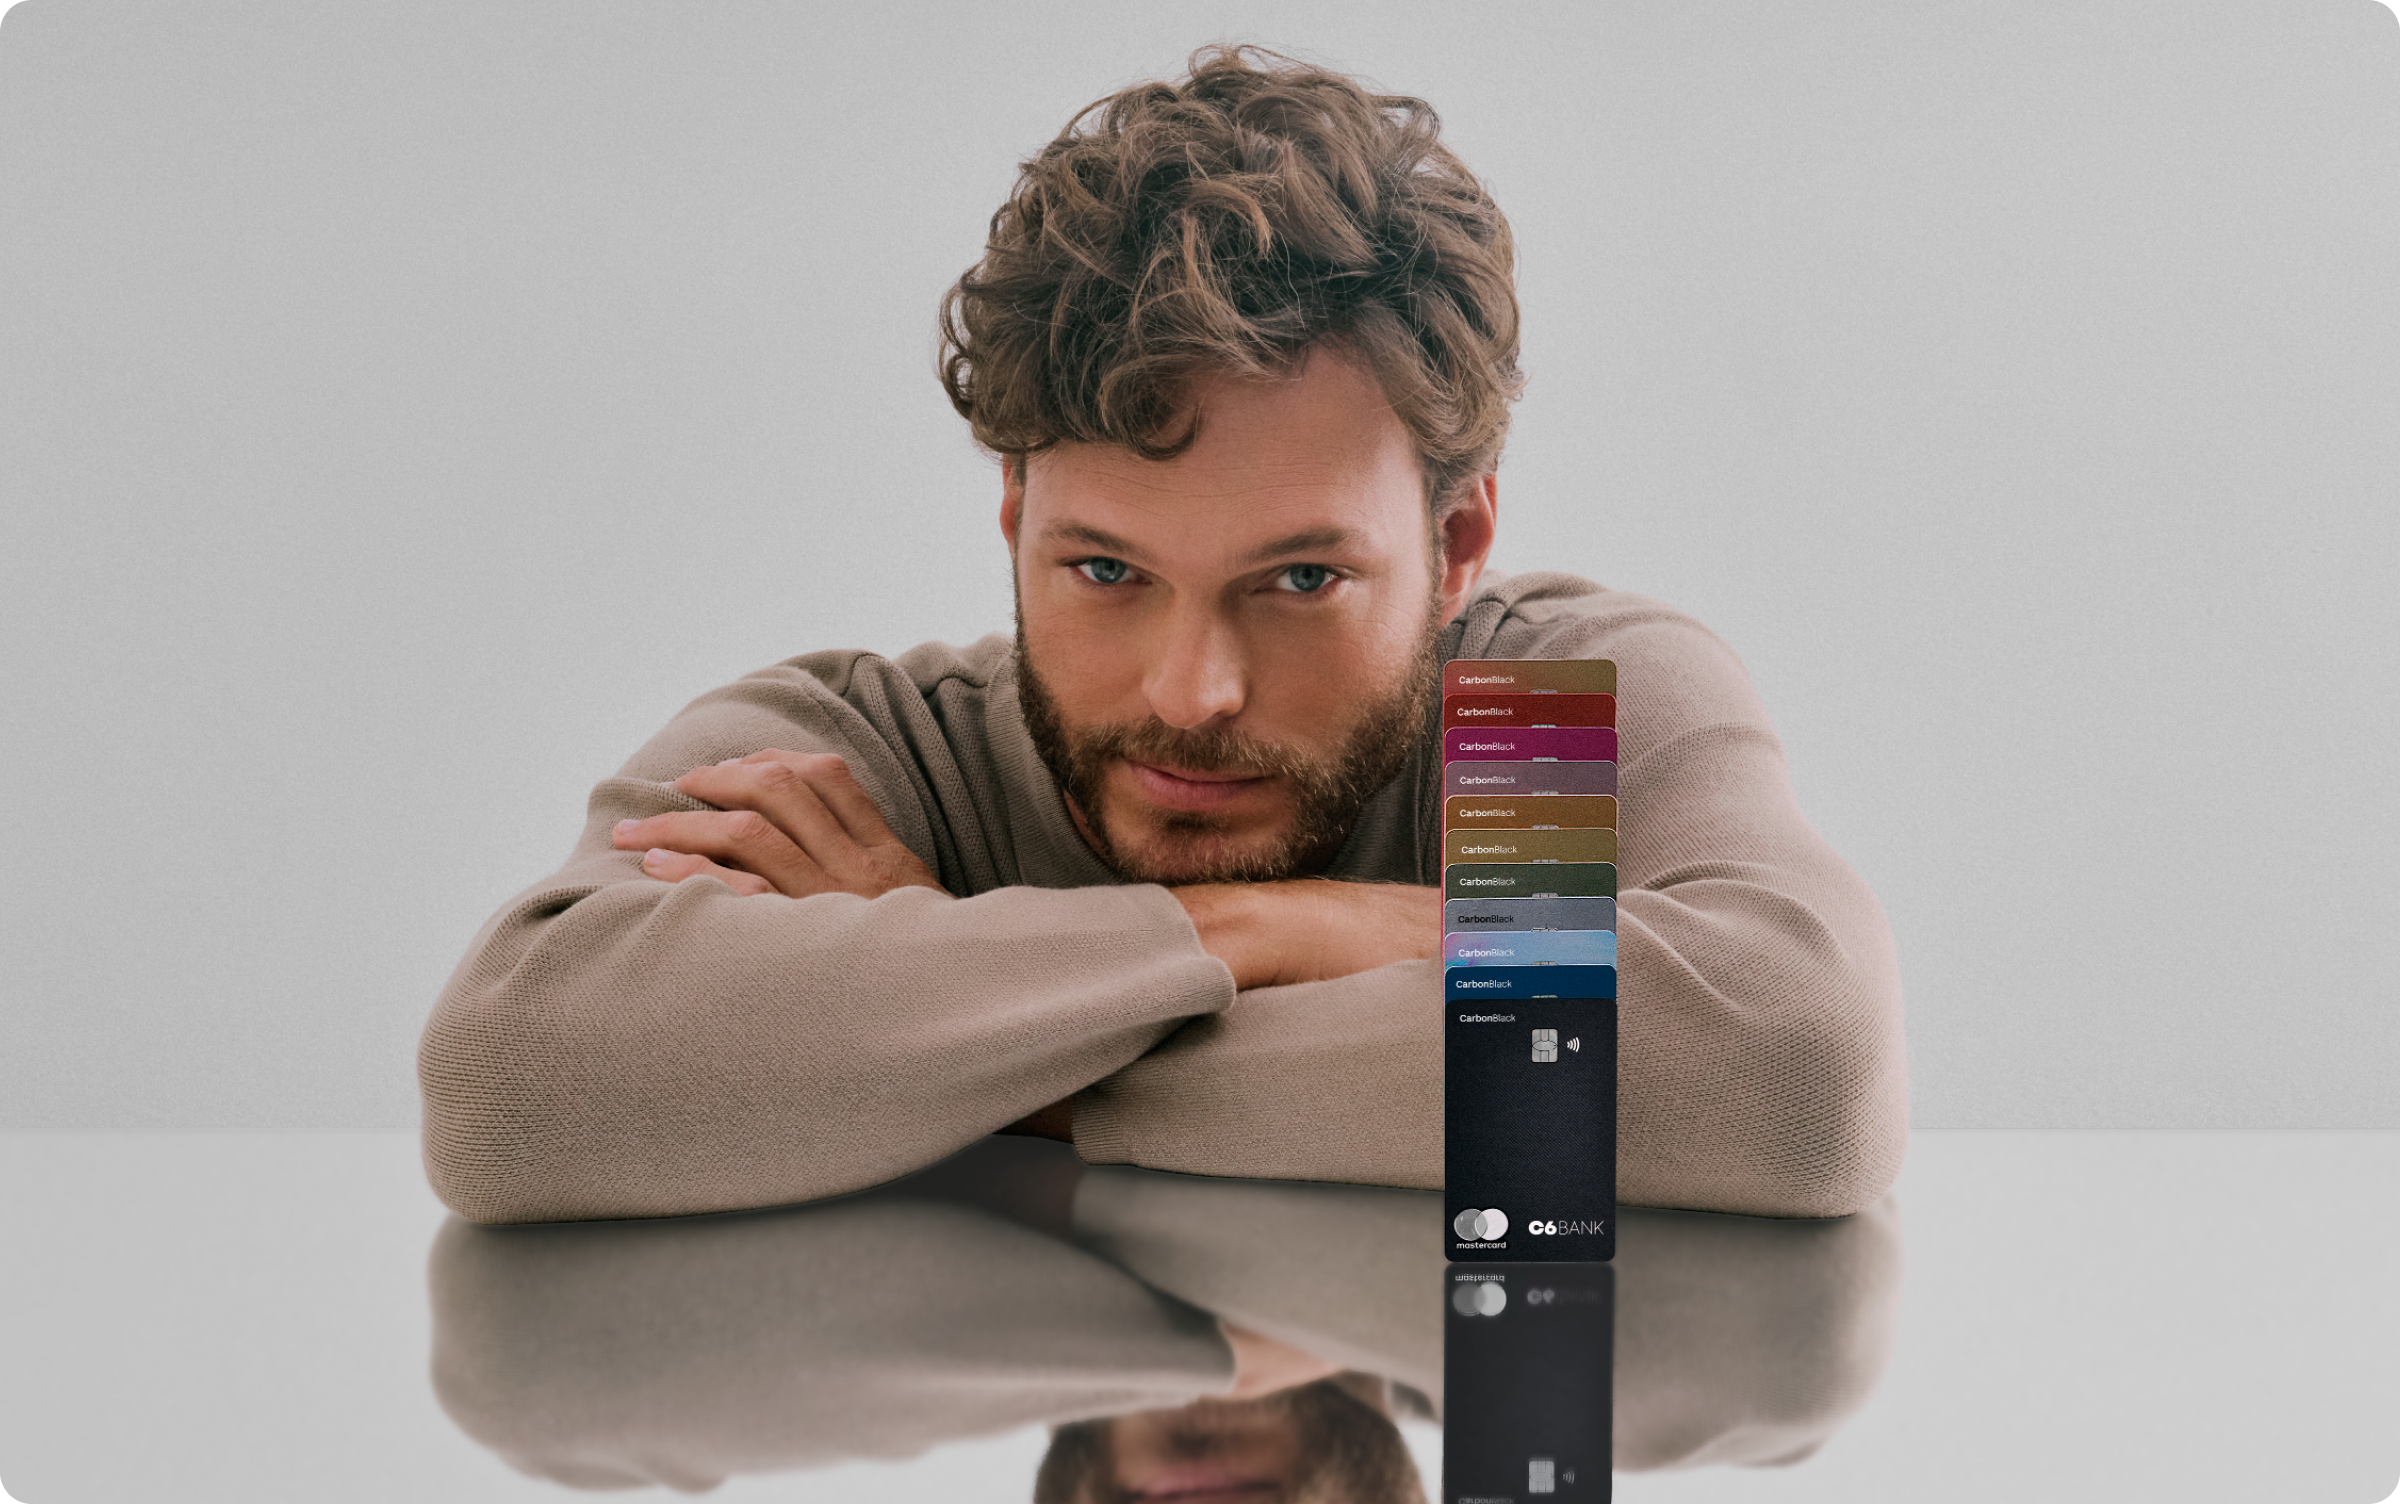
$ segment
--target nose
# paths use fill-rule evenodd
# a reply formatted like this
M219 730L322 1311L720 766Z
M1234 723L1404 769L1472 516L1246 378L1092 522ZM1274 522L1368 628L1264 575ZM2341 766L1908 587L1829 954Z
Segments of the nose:
M1233 624L1199 602L1180 605L1161 626L1144 681L1144 691L1151 710L1162 722L1179 730L1199 730L1236 716L1245 704L1247 671L1241 642Z

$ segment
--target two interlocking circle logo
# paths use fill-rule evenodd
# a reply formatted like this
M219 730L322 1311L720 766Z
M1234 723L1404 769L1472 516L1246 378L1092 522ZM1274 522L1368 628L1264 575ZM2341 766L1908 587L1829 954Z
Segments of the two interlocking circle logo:
M1498 1209L1470 1209L1461 1212L1454 1220L1454 1228L1461 1239L1469 1241L1497 1241L1505 1236L1509 1226L1507 1216Z
M1461 1283L1453 1293L1453 1307L1464 1317L1497 1317L1509 1303L1505 1287L1497 1282Z

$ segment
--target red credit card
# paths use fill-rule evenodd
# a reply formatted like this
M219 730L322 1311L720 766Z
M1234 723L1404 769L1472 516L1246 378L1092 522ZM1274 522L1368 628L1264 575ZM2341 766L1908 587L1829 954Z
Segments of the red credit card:
M1444 762L1468 760L1509 761L1548 759L1613 763L1617 757L1617 733L1612 727L1484 728L1468 726L1448 728L1444 733Z
M1453 694L1444 698L1444 728L1485 725L1513 727L1558 726L1613 727L1616 697L1612 694L1556 694Z

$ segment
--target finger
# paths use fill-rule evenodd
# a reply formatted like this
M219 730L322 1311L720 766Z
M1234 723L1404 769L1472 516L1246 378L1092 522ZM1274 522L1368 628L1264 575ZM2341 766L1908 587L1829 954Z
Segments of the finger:
M679 790L726 809L748 810L764 816L820 865L832 870L848 866L860 845L826 805L798 766L782 760L726 763L693 770L677 781Z
M762 771L772 765L781 765L799 776L852 840L864 847L884 844L898 840L881 811L842 757L828 753L794 753L776 749L768 749L716 765L720 768L743 767Z
M679 882L692 878L714 878L742 896L752 896L777 891L767 880L753 873L723 867L700 856L654 847L645 853L641 865L644 875L666 882Z
M680 812L620 823L611 834L614 843L625 850L662 847L678 853L707 857L721 866L736 868L765 878L777 890L796 897L840 885L830 881L822 868L764 815L745 809L718 811Z
M837 756L812 757L799 765L802 775L854 840L863 846L873 846L898 841L881 811L845 761Z

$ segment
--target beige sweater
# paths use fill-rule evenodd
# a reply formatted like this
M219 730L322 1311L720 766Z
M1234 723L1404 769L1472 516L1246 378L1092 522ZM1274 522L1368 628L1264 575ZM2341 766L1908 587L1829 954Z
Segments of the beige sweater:
M891 1180L1065 1096L1083 1159L1213 1175L1438 1187L1442 1173L1440 976L1436 962L1405 962L1334 981L1237 993L1165 888L1117 883L1077 836L1023 725L1006 637L960 649L932 643L890 660L856 650L805 654L700 697L591 795L585 831L562 870L513 898L480 932L437 1003L420 1048L426 1162L434 1189L465 1218L497 1222L673 1215L821 1199ZM1792 1216L1842 1215L1873 1204L1898 1172L1907 1119L1899 991L1889 932L1873 896L1800 816L1764 711L1732 651L1694 620L1659 603L1555 572L1490 577L1441 640L1444 658L1611 657L1621 674L1620 1197L1632 1203ZM616 821L702 805L668 786L688 769L769 747L842 754L903 839L953 893L739 897L717 882L658 883L610 843ZM1414 764L1368 804L1328 876L1430 884L1439 881L1438 748L1429 725Z

